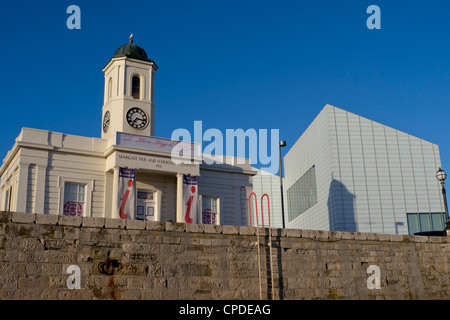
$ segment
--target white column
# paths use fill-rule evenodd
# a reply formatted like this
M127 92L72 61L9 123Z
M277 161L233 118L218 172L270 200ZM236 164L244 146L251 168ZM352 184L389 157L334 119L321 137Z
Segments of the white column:
M35 188L35 204L34 209L35 207L35 213L43 214L44 213L45 194L46 182L46 178L47 166L37 165L36 183Z
M175 182L172 176L166 176L166 187L167 209L166 220L170 221L176 221L176 211L175 200L176 202Z
M157 221L161 221L161 213L162 197L162 193L159 189L158 191L154 191L154 195L156 195L156 207L154 208L155 212L155 220ZM136 200L137 202L137 199Z
M177 195L176 218L176 222L184 223L183 210L183 174L179 173L177 173Z
M21 212L25 213L26 211L27 203L28 181L28 172L29 164L20 164L19 167L18 175L17 180L18 181L16 191L15 189L16 195L16 200L15 211L17 212Z
M113 173L111 172L105 172L105 179L104 200L104 210L103 217L107 218L111 218L112 216L112 198L113 190L112 192L113 186Z
M119 169L118 167L114 167L113 178L112 197L111 217L112 218L119 218L118 207L118 193L119 173Z

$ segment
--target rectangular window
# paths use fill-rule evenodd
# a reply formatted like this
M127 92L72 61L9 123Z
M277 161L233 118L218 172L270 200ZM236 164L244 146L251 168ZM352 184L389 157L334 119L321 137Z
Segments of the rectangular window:
M317 203L317 192L315 170L315 166L312 166L309 170L292 185L287 191L288 203L289 209L288 216L290 222L292 220L313 206Z
M62 214L68 216L83 216L85 211L85 195L86 185L82 184L69 182L64 182L64 191L63 210Z
M412 235L417 232L420 232L420 227L418 219L418 215L414 213L408 213L407 215L407 219L409 234Z
M205 224L218 224L219 206L219 197L207 196L202 196L202 223Z
M446 213L432 212L434 213L407 213L407 219L409 234L412 235L418 232L435 231L441 231L445 229Z
M432 231L431 221L430 218L431 218L429 213L419 213L419 220L421 228L421 231Z
M445 219L446 215L445 214L437 213L431 213L431 220L433 228L433 229L438 230L444 230L445 228Z

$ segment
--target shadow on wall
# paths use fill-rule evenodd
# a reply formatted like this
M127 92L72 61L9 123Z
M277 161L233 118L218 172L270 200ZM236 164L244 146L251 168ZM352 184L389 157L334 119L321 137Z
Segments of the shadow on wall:
M329 230L333 231L337 231L356 232L357 228L355 217L355 195L348 191L344 184L334 178L330 184L328 202L327 200L329 223Z

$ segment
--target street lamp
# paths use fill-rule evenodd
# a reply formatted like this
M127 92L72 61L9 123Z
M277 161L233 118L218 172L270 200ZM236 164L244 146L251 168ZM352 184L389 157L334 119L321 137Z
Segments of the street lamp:
M446 191L444 185L444 180L446 179L447 175L440 167L436 174L436 177L439 182L440 180L440 182L442 186L442 191L446 216L447 222L446 220L446 225L447 235L450 231L450 220L447 203L446 196Z
M282 218L282 227L285 228L285 224L284 207L283 187L282 168L281 151L281 147L285 147L286 145L286 141L280 141L279 144L279 156L280 174L280 182L281 200Z

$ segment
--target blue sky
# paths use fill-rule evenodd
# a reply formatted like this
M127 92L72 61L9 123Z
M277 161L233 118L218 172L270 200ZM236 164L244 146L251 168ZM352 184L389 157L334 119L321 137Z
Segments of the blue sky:
M443 169L450 172L450 147L448 129L450 118L450 30L449 23L450 1L349 0L341 1L274 1L197 0L125 1L45 0L2 3L0 14L0 31L2 40L0 89L2 118L0 130L0 157L4 158L23 126L85 136L100 137L104 79L102 70L118 47L128 42L128 36L134 32L134 42L143 47L158 66L155 88L156 120L155 135L169 138L174 129L183 128L193 131L193 121L203 120L203 128L234 129L280 129L280 138L287 141L289 149L324 106L328 103L440 145ZM381 30L370 30L366 27L367 7L374 4L381 8ZM81 8L81 30L68 30L66 8L73 3Z

